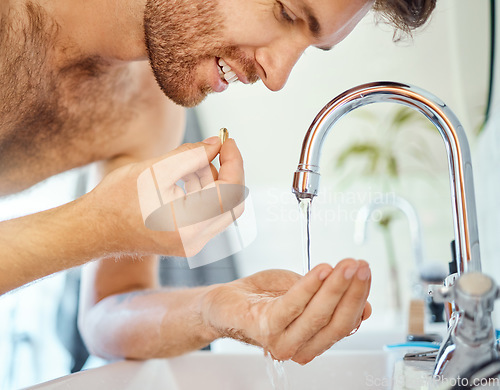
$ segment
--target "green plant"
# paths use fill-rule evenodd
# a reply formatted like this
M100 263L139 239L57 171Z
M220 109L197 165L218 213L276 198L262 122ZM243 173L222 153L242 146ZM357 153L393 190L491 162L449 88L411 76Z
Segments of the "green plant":
M335 159L334 165L336 169L348 169L354 160L361 160L363 163L361 168L350 172L349 177L353 178L376 178L380 180L382 189L388 190L391 186L391 182L398 181L401 172L402 160L407 156L411 156L425 165L432 166L432 161L425 152L427 148L422 138L414 131L410 133L404 130L418 126L423 129L436 131L435 127L420 113L404 106L400 106L385 120L381 120L373 111L361 111L359 116L367 124L366 131L375 132L375 137L364 137L360 140L355 140L344 148ZM377 129L373 129L373 123L378 123ZM404 154L399 150L404 145Z

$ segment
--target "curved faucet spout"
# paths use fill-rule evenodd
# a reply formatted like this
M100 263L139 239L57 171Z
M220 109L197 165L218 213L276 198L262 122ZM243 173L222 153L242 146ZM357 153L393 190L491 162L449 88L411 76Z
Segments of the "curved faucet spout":
M430 93L413 86L392 82L376 82L366 84L350 89L332 100L319 112L306 133L297 170L294 175L293 190L299 200L303 198L312 198L317 195L319 187L319 171L321 152L324 141L335 123L346 114L359 107L378 102L392 102L401 104L419 111L433 123L440 133L447 151L450 180L458 274L468 271L481 271L478 233L471 159L468 143L463 127L452 111L441 101Z

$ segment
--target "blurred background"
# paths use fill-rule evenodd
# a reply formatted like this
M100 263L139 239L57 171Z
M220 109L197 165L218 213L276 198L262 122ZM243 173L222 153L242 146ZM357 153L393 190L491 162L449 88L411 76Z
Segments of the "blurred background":
M223 94L211 95L197 108L189 110L187 142L217 134L220 127L227 127L241 150L245 161L246 185L250 190L256 215L257 237L252 244L229 259L190 271L183 260L165 258L162 264L163 281L171 285L197 285L229 280L271 268L283 268L302 273L302 238L297 201L291 191L292 178L298 162L303 137L315 116L326 103L345 90L366 82L387 80L415 85L436 95L453 110L466 130L473 157L483 268L500 282L500 270L493 260L498 248L500 210L496 194L499 189L500 129L496 124L500 109L492 75L499 63L492 60L495 46L494 15L499 16L495 0L439 0L430 23L410 39L394 43L392 28L376 22L370 13L345 40L329 52L309 48L299 61L282 91L273 94L260 83L250 86L234 84ZM321 161L321 193L312 203L311 236L312 265L327 262L334 265L344 257L362 258L370 263L373 276L370 297L374 316L361 327L363 331L404 328L416 272L411 226L418 223L422 233L418 241L424 262L445 267L451 258L450 245L453 233L446 152L438 133L421 114L408 113L402 106L388 103L368 106L350 113L337 124L326 142ZM88 360L74 327L78 296L79 268L43 279L0 298L0 389L16 389L64 375L103 362ZM57 206L81 195L84 191L88 166L53 178L21 194L0 200L0 219L7 219ZM365 224L356 226L359 210L376 204ZM397 198L411 209L405 208L384 205ZM354 239L361 226L367 230L363 241ZM397 300L394 287L399 286Z

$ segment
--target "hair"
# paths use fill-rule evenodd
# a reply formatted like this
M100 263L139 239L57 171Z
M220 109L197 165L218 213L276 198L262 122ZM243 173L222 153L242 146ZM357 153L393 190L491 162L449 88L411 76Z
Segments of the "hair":
M427 22L436 5L436 0L375 0L373 8L380 20L391 25L395 28L393 38L396 42L405 36L411 37L413 31L422 26Z

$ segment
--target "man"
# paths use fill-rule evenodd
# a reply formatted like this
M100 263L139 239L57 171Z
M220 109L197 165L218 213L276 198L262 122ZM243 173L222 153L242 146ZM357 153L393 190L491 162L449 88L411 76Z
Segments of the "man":
M357 328L372 312L367 300L371 274L367 262L345 259L334 268L323 263L303 277L288 271L269 270L223 285L171 291L158 289L156 278L157 255L187 255L200 250L200 237L195 234L186 242L180 239L178 231L153 231L146 228L139 205L137 183L140 174L170 157L203 147L209 163L219 154L220 171L211 170L217 183L244 184L243 161L233 139L221 145L217 138L179 146L185 121L182 106L195 106L210 92L223 92L233 80L251 84L259 79L273 92L282 88L292 68L304 50L311 45L326 50L340 42L372 7L406 33L424 23L434 7L434 0L252 0L98 0L57 2L48 0L4 0L0 6L0 194L13 194L57 173L100 160L103 180L95 189L75 201L51 210L0 223L0 290L1 294L51 273L93 260L84 282L81 329L91 351L102 356L141 358L171 356L201 347L220 337L230 337L263 347L279 360L290 359L305 364ZM188 159L181 165L192 170L178 175L195 174L201 166ZM209 230L202 242L215 233Z

